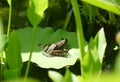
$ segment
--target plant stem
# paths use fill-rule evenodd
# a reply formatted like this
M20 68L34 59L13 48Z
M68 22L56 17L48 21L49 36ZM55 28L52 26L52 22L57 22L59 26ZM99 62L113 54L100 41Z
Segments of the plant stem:
M93 35L94 34L94 30L93 26L94 28L93 23L93 16L94 18L93 11L93 6L88 4L87 3L88 7L89 12L88 10L89 16L89 22L88 26L89 24L88 31L89 37Z
M85 40L83 34L82 23L80 14L79 7L77 1L78 0L71 0L72 5L75 17L76 24L77 30L78 43L80 50L80 57L79 55L81 62L80 60L80 64L81 66L82 64L82 60L84 56L85 52L84 49L85 43L84 42ZM83 75L83 71L82 65L81 67L81 75Z
M9 36L10 29L11 19L12 9L12 5L10 5L9 12L9 16L8 23L7 36Z
M67 30L68 25L70 21L70 19L72 15L72 10L71 10L67 13L64 24L62 28L65 30Z
M32 57L32 54L34 47L35 40L36 30L37 27L35 25L33 28L32 41L30 52L29 60L28 61L26 70L25 75L24 82L26 82L26 78L27 79L30 66L30 62Z

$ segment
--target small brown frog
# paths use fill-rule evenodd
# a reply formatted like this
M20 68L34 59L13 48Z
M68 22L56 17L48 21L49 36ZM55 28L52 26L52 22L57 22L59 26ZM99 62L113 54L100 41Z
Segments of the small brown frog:
M43 54L47 56L51 55L52 56L65 56L66 51L67 53L67 49L65 49L65 47L68 41L67 39L62 39L57 42L49 45L46 45L44 48L44 53Z

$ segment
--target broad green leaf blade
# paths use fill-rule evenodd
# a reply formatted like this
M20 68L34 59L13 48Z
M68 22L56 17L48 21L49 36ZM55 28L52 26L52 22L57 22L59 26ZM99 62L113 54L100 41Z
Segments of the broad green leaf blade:
M43 55L41 51L39 52L33 52L32 58L31 61L34 62L39 66L43 68L51 68L58 69L62 68L66 66L69 66L74 65L78 58L78 56L74 55L70 55L72 54L68 55L71 57L47 57L44 55ZM22 53L22 57L23 61L27 61L29 56L29 53Z
M106 40L104 30L102 27L95 37L95 39L94 40L96 44L98 49L98 53L99 59L101 63L102 64L105 51L106 47L107 43L106 45Z
M36 32L36 39L34 48L34 52L38 52L42 49L44 49L40 47L43 46L44 46L44 45L52 43L57 41L61 39L62 38L67 38L68 40L68 47L71 48L78 48L77 35L75 32L68 32L61 29L60 29L56 31L55 31L51 28L49 27L45 27L47 28L38 28ZM22 52L29 52L31 44L32 36L32 32L33 28L29 27L25 27L27 28L17 30L18 34L20 38L20 40L22 47Z
M119 15L120 15L120 0L82 0L82 1L90 4L104 9L108 11L110 11Z
M53 71L48 71L48 74L50 78L53 82L63 82L63 77L59 72Z
M31 61L37 63L40 67L45 68L53 68L58 69L64 67L68 65L72 65L75 64L76 61L78 57L76 54L71 54L71 51L70 53L70 57L67 58L63 57L47 57L42 54L43 47L42 49L39 45L40 43L41 45L42 46L55 42L61 39L62 38L67 38L68 40L68 46L70 49L73 48L78 48L77 39L77 34L74 32L68 32L61 29L60 29L56 31L52 31L54 30L51 28L38 28L36 34L36 38L38 39L36 39L33 53ZM19 35L21 43L22 43L22 55L23 61L27 61L29 56L30 45L31 43L31 37L32 37L31 33L33 29L34 28L28 28L30 27L24 29L20 29L17 31Z
M27 15L29 20L33 26L37 26L40 22L43 16L45 10L48 6L48 0L29 0L29 3Z
M6 62L9 68L12 69L21 69L22 65L21 51L21 45L19 39L19 38L16 31L12 31L14 32L11 32L9 39L8 45L6 53Z

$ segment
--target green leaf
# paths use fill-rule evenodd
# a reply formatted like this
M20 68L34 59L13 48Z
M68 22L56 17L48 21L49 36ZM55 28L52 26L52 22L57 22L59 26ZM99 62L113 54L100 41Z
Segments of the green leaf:
M86 79L86 81L84 82L120 82L120 75L119 75L112 73L104 73L98 78L94 78L97 76L93 76L91 80L91 78Z
M8 43L8 39L7 35L6 36L5 34L1 36L0 34L0 51L3 51L5 49L6 45L7 41Z
M19 38L16 31L12 31L14 32L11 32L9 39L9 40L6 52L6 62L9 68L9 70L10 70L17 72L18 72L19 71L16 71L14 70L18 70L20 71L19 72L19 73L15 73L18 74L20 73L21 67L22 69L22 64L21 51L21 45L19 39ZM8 73L13 73L11 71Z
M79 4L78 6L77 0L71 0L71 2L73 9L75 17L76 24L77 32L78 40L78 44L80 49L80 53L81 53L79 57L83 58L85 53L84 47L85 45L85 40L83 35L83 31L82 24L81 17L79 9Z
M35 64L39 64L37 65L43 68L53 68L58 69L62 68L66 66L74 65L78 58L79 57L73 54L71 54L73 55L69 54L70 57L48 57L42 54L42 51L38 52L33 52L32 58L31 61L37 63ZM29 53L22 53L22 57L23 61L27 61L29 56Z
M9 70L5 70L4 73L4 77L7 79L13 79L17 78L20 74L20 70L18 69L7 69Z
M115 70L114 71L118 74L120 75L120 51L119 51L117 56L116 59L115 66Z
M39 52L41 49L39 45L40 44L41 46L45 46L44 45L52 43L57 41L61 39L62 38L67 38L68 40L68 47L71 48L78 48L77 35L75 32L68 32L61 29L60 29L56 31L55 32L52 28L48 27L44 27L46 28L37 28L36 35L36 39L34 48L34 52ZM22 47L22 52L29 52L31 44L32 36L32 32L33 28L29 27L24 27L26 28L17 30L20 40Z
M109 12L109 17L112 24L116 24L117 22L117 20L114 13Z
M72 73L67 69L64 77L64 81L62 82L79 82L78 77Z
M27 11L28 14L27 15L29 20L33 26L37 26L40 22L43 16L45 10L48 6L48 0L29 0L28 13Z
M104 30L102 27L95 37L95 39L94 40L97 46L99 59L101 63L102 64L105 51L106 47L107 43L106 45L106 40Z
M73 48L69 50L69 54L71 55L75 55L78 56L82 53L80 53L80 49L78 48ZM87 45L83 48L85 49L85 53L89 52L88 51L88 45ZM80 60L81 62L81 58L79 58Z
M103 28L101 29L100 30L95 37L93 41L92 37L88 45L88 51L83 59L82 63L83 69L83 77L89 77L89 78L95 74L97 75L95 76L99 76L101 72L102 67L102 63L103 59L106 46L106 41L104 32Z
M72 80L72 76L71 72L67 69L64 77L64 82L74 82Z
M38 28L36 32L36 38L38 39L36 39L33 53L31 61L37 63L40 67L45 68L52 68L59 69L66 66L75 64L75 63L78 58L79 57L75 54L71 54L71 53L69 50L70 57L46 57L46 56L42 54L43 48L40 48L39 44L41 44L41 46L55 42L61 39L62 38L67 38L68 40L68 46L70 49L73 48L78 48L77 39L77 34L74 32L68 32L61 29L57 30L58 31L53 31L53 29L51 28ZM21 29L17 31L19 35L22 46L22 55L23 61L27 61L28 60L30 47L31 41L32 36L31 33L33 29L34 28L24 28L26 29Z
M94 42L93 38L91 38L91 39L88 46L89 53L90 53L92 57L94 62L96 62L98 59L98 52L97 47Z
M120 0L82 0L82 1L90 4L104 9L108 11L110 11L119 15L120 15Z
M48 71L48 74L50 78L53 82L62 82L63 80L63 76L58 72L52 71Z
M8 37L3 33L3 26L1 18L0 20L0 51L3 51L5 47L5 45L8 41Z
M98 56L98 52L95 44L93 39L91 39L88 45L88 51L85 55L85 57L84 57L82 62L84 63L82 63L83 69L83 77L88 78L89 78L95 74L96 74L97 77L101 72L101 67L102 65L99 60Z

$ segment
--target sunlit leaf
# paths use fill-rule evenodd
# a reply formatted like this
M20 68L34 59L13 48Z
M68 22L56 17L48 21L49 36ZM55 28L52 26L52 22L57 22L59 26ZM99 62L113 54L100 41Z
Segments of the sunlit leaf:
M62 38L67 38L68 40L68 48L78 48L77 41L77 34L74 32L68 32L61 29L60 29L56 31L55 31L51 28L38 28L36 32L36 38L38 39L36 39L33 53L31 61L37 63L38 65L39 66L43 68L53 68L57 69L70 65L74 65L77 59L78 59L78 55L76 54L71 54L71 51L70 49L69 56L70 57L46 57L46 56L42 54L43 48L39 47L42 46L43 46L47 44L53 43L61 39ZM22 43L22 55L23 61L27 61L28 60L30 47L32 35L31 36L32 28L24 28L26 29L21 29L17 31L19 35L21 43ZM73 53L74 51L74 50L72 51ZM40 44L42 45L39 45Z
M45 10L48 6L48 0L29 0L28 13L27 11L28 15L27 15L29 20L33 26L37 26L40 22L43 16Z
M97 46L99 59L102 64L103 60L103 59L106 47L107 43L106 45L106 40L104 30L102 27L101 30L96 34L98 35L96 35L94 40Z
M84 82L84 80L82 76L80 75L78 75L78 78L79 82Z
M48 72L50 77L51 78L53 82L82 82L78 80L80 79L74 74L67 69L64 77L58 72L52 71L50 71Z
M59 72L53 71L48 71L48 74L50 78L53 82L63 82L63 77Z
M64 77L64 82L79 82L78 77L71 72L67 69Z
M35 64L39 64L37 65L43 68L52 68L59 69L66 66L74 65L76 61L78 58L78 56L74 55L74 56L70 54L69 56L71 57L48 57L42 54L41 50L40 52L33 52L32 58L31 61L37 63ZM27 61L29 56L29 53L22 53L22 57L23 61Z
M106 74L103 73L100 77L96 78L95 77L97 76L93 75L92 78L88 78L87 77L86 82L120 82L120 78L119 80L120 75L119 75L112 73L107 73L109 74L105 73Z
M83 70L83 77L85 77L89 78L94 75L96 74L96 77L100 75L101 73L102 67L102 63L105 51L106 45L106 41L104 32L103 28L101 29L100 30L96 35L93 41L92 37L88 45L88 51L85 55L85 57L84 57L82 62Z
M92 76L92 75L96 74L97 77L101 72L101 67L102 63L101 65L99 58L98 57L98 51L96 47L97 47L95 44L93 39L91 39L88 45L88 51L85 55L82 62L84 63L82 63L83 69L83 77L87 78Z
M67 69L65 74L64 81L67 82L73 82L72 77L72 73Z
M83 1L90 4L104 9L112 12L120 15L120 0L81 0Z
M94 62L95 60L95 63L98 59L98 52L97 47L94 42L93 38L91 38L91 39L88 46L89 53L90 53L93 59Z

